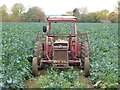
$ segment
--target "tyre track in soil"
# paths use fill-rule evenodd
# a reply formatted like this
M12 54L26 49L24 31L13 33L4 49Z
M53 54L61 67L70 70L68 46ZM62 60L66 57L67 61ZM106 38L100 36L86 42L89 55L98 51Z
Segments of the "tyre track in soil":
M86 77L81 73L80 72L79 77L80 81L86 84L88 88L94 88L93 85L94 84L90 81L89 77ZM34 78L32 78L28 80L25 80L24 84L25 86L25 88L35 88L33 87L32 87L35 83L40 77L41 76L37 76ZM43 70L39 71L43 74L40 75L45 75L47 72L47 70Z

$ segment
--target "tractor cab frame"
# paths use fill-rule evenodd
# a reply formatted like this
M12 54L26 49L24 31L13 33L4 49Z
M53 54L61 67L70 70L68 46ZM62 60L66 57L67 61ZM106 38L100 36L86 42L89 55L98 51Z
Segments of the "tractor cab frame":
M68 68L72 65L73 65L85 68L84 69L84 72L85 76L89 76L89 67L90 69L89 61L90 47L87 32L81 32L77 34L77 30L76 25L77 18L73 16L51 16L47 18L48 26L43 26L43 30L44 34L41 34L41 32L38 33L36 37L36 46L34 51L35 51L33 60L32 65L32 70L34 75L38 75L37 74L40 68L44 68L42 67L46 64L50 64L55 68ZM70 29L73 29L73 33L70 32L65 35L60 35L59 33L56 35L55 36L52 32L51 34L51 25L52 23L56 23L59 22L63 22L61 23L67 22L68 24L68 22L73 24L73 28Z

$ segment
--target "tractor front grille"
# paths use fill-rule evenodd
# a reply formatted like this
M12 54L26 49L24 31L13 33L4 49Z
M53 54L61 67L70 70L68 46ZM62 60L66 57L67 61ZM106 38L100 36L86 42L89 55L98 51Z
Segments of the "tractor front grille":
M56 60L67 60L67 51L65 50L58 49L60 50L54 50L54 54L53 59Z
M53 53L53 57L54 63L67 63L68 57L68 48L69 47L60 45L58 46L54 46Z

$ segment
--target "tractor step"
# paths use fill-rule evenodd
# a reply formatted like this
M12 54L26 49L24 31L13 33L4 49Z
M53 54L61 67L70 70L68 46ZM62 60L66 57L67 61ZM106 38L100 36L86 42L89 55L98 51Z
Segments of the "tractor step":
M53 68L69 68L69 65L67 64L53 64Z

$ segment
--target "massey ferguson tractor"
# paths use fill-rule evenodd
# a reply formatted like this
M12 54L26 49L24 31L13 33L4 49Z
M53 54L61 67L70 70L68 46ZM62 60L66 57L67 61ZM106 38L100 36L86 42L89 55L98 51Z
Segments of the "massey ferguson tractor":
M85 32L81 32L77 31L76 22L77 18L73 16L49 16L47 19L48 24L47 26L43 26L43 31L38 33L36 37L36 43L34 52L34 56L32 62L32 72L35 76L39 74L40 70L44 68L44 66L48 64L49 65L54 68L68 68L71 66L78 66L79 68L83 68L84 76L88 77L89 75L90 64L89 61L90 47L87 33Z

